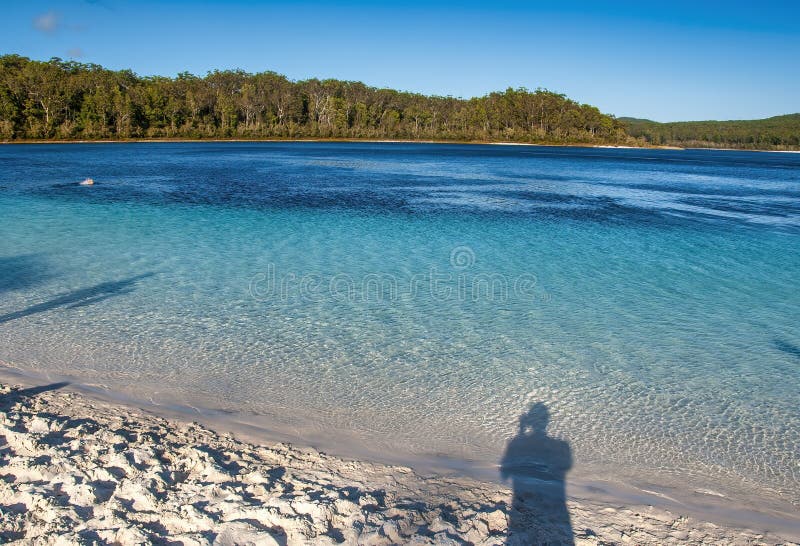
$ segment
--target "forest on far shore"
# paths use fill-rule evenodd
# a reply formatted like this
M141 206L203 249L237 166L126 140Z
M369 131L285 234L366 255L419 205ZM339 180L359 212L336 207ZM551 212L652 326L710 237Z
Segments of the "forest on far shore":
M140 76L129 70L112 71L97 65L60 60L38 61L17 55L0 55L0 140L205 139L296 139L309 138L501 141L552 144L689 145L775 149L800 147L800 114L762 128L764 120L749 122L699 122L693 125L659 124L645 120L621 119L602 113L599 109L548 90L509 89L470 99L425 95L367 86L361 82L311 79L296 82L274 72L248 73L241 70L212 71L203 77L184 72L175 77ZM710 127L706 123L738 123L736 130Z
M638 139L644 139L647 144L656 145L666 145L686 147L716 147L750 149L800 149L800 113L779 116L758 120L704 121L696 121L661 123L648 120L632 118L618 118L624 124L628 134Z

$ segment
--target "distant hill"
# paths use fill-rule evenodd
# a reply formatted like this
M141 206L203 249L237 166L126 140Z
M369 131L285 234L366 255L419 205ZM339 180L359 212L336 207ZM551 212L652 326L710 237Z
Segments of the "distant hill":
M758 120L704 121L693 121L662 123L644 119L624 117L617 119L622 123L629 135L637 138L644 139L646 143L654 145L670 145L690 147L754 148L759 149L800 149L800 112Z

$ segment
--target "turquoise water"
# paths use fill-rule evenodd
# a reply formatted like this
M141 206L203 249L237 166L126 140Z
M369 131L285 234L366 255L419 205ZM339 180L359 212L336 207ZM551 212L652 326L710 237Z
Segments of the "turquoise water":
M772 153L344 143L150 143L0 146L0 359L26 373L64 377L157 404L213 409L301 441L360 445L377 454L439 457L481 466L496 463L516 429L516 420L533 402L544 402L552 412L550 433L569 442L576 460L573 475L647 486L695 488L742 499L755 495L789 505L800 504L800 223L800 155ZM87 175L96 179L93 188L75 185Z

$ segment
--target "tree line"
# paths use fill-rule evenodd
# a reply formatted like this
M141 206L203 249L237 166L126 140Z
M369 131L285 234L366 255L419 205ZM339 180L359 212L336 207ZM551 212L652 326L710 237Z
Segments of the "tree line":
M800 114L745 121L709 121L664 123L632 118L617 118L548 90L511 89L468 99L417 94L367 86L361 82L313 79L294 81L274 72L248 73L241 70L212 71L203 77L184 72L173 78L160 76L142 77L129 70L112 71L98 65L59 60L38 61L17 55L0 56L0 140L142 139L175 138L201 139L222 138L263 139L300 138L387 139L607 144L774 149L800 149Z
M652 145L668 145L686 147L711 147L776 150L800 149L800 114L791 114L758 120L716 121L697 121L662 123L647 120L631 118L620 118L628 133L633 137Z
M129 70L112 71L98 65L59 60L38 61L17 55L0 56L0 140L38 139L233 138L319 138L416 139L478 141L494 140L551 143L619 143L631 141L621 122L592 106L578 103L558 93L542 89L510 89L471 99L425 95L371 87L359 82L311 79L296 82L274 72L248 73L241 70L212 71L203 77L184 72L175 77L142 77Z

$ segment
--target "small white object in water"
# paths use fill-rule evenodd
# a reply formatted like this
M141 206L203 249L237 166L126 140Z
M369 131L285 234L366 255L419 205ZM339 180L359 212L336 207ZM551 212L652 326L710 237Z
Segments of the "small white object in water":
M80 185L88 186L94 184L94 182L92 178L87 178L85 179L78 184Z

